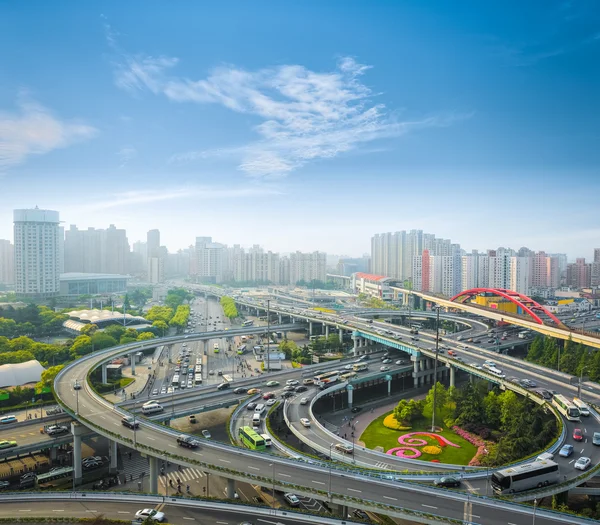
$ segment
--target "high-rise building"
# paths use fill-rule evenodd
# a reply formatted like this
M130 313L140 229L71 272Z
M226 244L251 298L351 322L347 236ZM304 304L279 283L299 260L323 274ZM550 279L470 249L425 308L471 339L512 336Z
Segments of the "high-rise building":
M326 253L317 251L310 253L303 253L298 251L290 255L290 284L295 284L300 281L308 283L314 280L326 282Z
M510 259L510 274L509 289L521 294L528 295L529 293L530 286L531 264L532 258L528 256L521 257L517 256L512 256Z
M0 239L0 284L10 285L14 284L14 245L8 240Z
M60 254L59 212L35 208L14 210L14 256L15 290L18 296L26 298L47 298L59 295Z
M156 257L159 255L160 243L160 233L158 229L154 229L147 232L147 240L146 244L147 254L146 252L147 257Z
M594 257L593 261L591 265L591 286L596 287L600 287L600 248L594 248Z
M510 258L514 255L514 251L500 247L492 253L496 254L489 257L489 287L499 289L510 289Z
M219 283L224 282L224 278L226 274L226 254L225 245L212 242L212 237L196 237L195 253L196 261L196 275L201 281Z
M591 264L585 262L585 258L577 258L575 263L569 264L567 266L567 277L566 281L567 286L578 289L591 287Z

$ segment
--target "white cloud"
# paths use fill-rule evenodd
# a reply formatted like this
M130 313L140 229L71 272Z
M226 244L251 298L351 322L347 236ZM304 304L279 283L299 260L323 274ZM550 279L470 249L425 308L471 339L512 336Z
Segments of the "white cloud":
M137 150L132 147L122 147L117 153L118 158L119 156L120 164L119 168L123 168L130 160L134 159L137 155Z
M45 154L53 150L66 147L76 142L92 138L97 134L97 130L91 126L82 123L62 121L53 115L49 110L38 104L29 100L24 100L22 96L18 106L19 111L11 113L7 112L0 112L0 169L23 163L29 156Z
M115 85L130 91L145 89L178 102L215 103L240 113L256 116L263 120L254 129L259 139L244 146L213 151L194 151L177 154L170 159L175 162L186 162L198 159L228 156L238 158L239 169L253 177L277 177L285 175L313 160L331 158L356 148L362 143L401 134L418 127L448 125L449 119L425 118L415 122L400 122L388 114L384 105L372 103L373 92L361 82L361 76L370 68L349 57L340 58L335 71L319 73L298 65L284 65L250 72L231 66L215 68L206 79L196 81L180 77L168 76L167 72L178 63L177 58L129 57L116 70Z

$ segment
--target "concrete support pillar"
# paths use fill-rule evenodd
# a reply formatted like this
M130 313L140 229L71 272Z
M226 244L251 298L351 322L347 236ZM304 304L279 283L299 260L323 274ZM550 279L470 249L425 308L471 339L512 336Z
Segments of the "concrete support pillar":
M101 366L101 380L103 384L106 384L108 382L107 377L107 363L103 363Z
M158 483L159 473L158 462L158 458L153 456L149 456L150 469L149 480L149 492L153 494L158 494Z
M279 324L282 324L282 315L280 314L278 314L278 320Z
M82 440L81 435L87 430L82 425L75 421L71 423L71 432L73 435L73 458L74 480L74 485L80 485L82 481L82 451L81 444Z
M355 357L358 356L359 351L358 350L358 337L353 335L352 337L353 339L353 354Z
M58 449L54 447L50 448L50 455L51 465L57 459L57 455Z
M227 498L230 499L234 499L235 495L235 480L230 478L227 478Z
M109 457L110 461L109 468L109 473L113 474L117 472L118 460L117 441L109 441Z
M353 388L350 387L353 385L348 385L347 391L348 397L348 408L350 408L351 409L353 405Z
M338 508L339 517L345 520L348 516L348 506L344 505L339 505Z
M344 342L343 341L344 330L340 328L339 331L339 340L340 344Z
M450 387L454 387L455 385L455 380L456 368L453 366L451 366L450 369Z
M391 379L387 381L388 392L388 396L392 395L391 394Z
M136 352L132 352L130 355L131 368L131 372L132 376L134 376L136 375L135 368Z
M329 336L329 325L325 324L324 323L325 337L328 338Z
M313 334L313 322L311 321L309 321L309 336L312 336Z

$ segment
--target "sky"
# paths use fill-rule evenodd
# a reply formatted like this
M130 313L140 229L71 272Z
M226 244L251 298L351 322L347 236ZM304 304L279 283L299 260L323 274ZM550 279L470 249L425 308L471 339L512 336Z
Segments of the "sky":
M12 209L38 206L59 211L65 226L126 228L130 242L145 240L146 230L159 228L162 243L172 251L189 246L197 236L212 236L218 243L256 245L278 252L319 250L356 256L369 251L372 234L417 228L461 244L465 250L520 246L590 258L594 247L600 247L600 121L600 4L595 0L543 0L488 2L477 0L347 0L178 2L147 1L0 1L0 238L12 239Z

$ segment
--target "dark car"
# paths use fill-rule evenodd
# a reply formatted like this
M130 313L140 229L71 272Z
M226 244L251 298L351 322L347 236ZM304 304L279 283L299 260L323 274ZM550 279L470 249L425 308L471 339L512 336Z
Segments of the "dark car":
M354 517L359 519L368 520L370 519L367 513L364 511L360 509L355 509L352 514Z
M295 392L291 391L287 391L282 393L282 398L286 398L293 397L295 394Z
M448 476L444 476L434 480L434 485L440 487L458 487L462 484L461 483L460 479L454 477Z
M239 387L233 390L234 394L246 394L248 389L243 387Z
M254 410L257 404L254 402L252 402L247 405L247 410Z
M295 392L299 393L302 392L307 391L308 389L307 387L303 385L300 385L295 387Z
M352 407L351 411L352 413L356 413L362 410L362 407L355 406L353 407Z
M230 388L231 384L227 382L223 382L225 383L222 383L217 386L217 390L222 390Z

